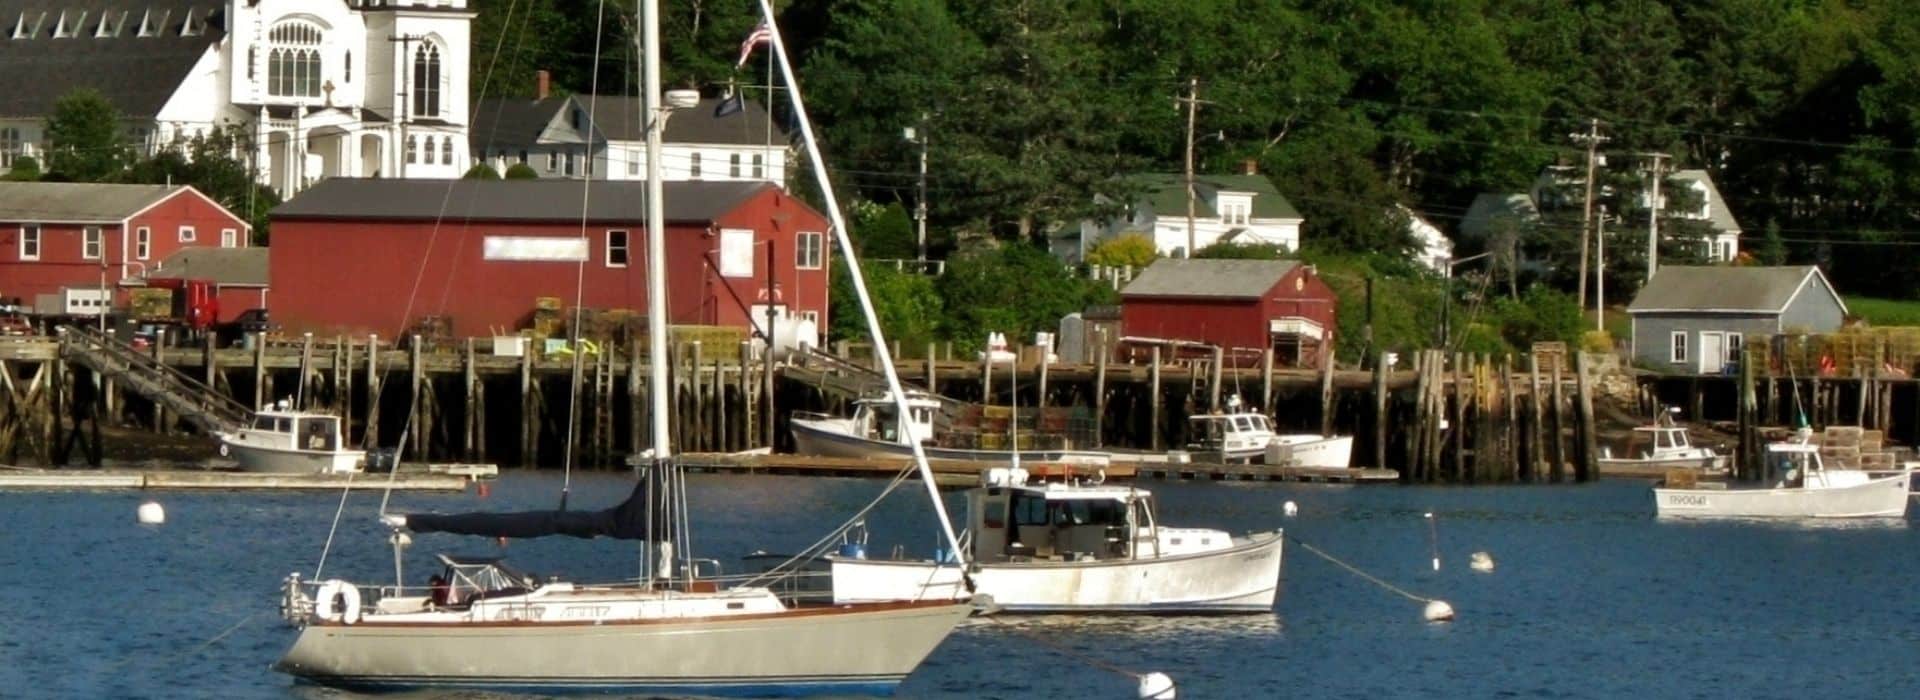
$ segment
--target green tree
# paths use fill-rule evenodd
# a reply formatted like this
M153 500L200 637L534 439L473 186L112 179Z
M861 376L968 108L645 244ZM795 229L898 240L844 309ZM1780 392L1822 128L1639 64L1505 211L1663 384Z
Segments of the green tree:
M497 180L501 179L501 175L489 164L483 162L474 164L467 172L463 174L463 179L488 180Z
M1787 250L1777 221L1769 219L1763 230L1763 236L1759 245L1752 251L1753 257L1758 264L1774 266L1787 264Z
M1144 268L1160 256L1153 240L1144 234L1132 233L1102 240L1086 251L1085 262L1092 265Z
M883 206L870 203L855 204L852 213L851 231L863 257L875 259L914 259L918 255L916 234L911 220L901 203L895 202Z
M1288 258L1288 251L1278 246L1258 243L1241 243L1228 241L1215 243L1201 248L1194 253L1193 258L1224 259L1279 260Z
M215 128L208 132L168 144L149 156L133 163L118 179L127 182L153 184L173 183L192 186L250 223L256 244L266 244L270 233L269 211L281 201L272 189L258 183L255 171L241 155L252 153L253 147L244 130Z
M56 101L47 124L50 170L75 181L96 182L113 177L124 169L129 159L128 147L121 133L120 113L99 91L88 88L82 88L67 93Z
M948 338L969 349L981 346L989 332L999 331L1011 338L1030 338L1035 331L1053 331L1066 314L1084 310L1089 304L1112 302L1112 288L1076 276L1044 250L1028 243L1009 243L994 247L985 247L951 258L945 274L935 281L946 310L943 326Z
M516 163L508 167L504 175L504 179L511 180L531 180L538 179L538 173L530 166L525 163Z
M34 181L40 179L42 174L39 162L31 156L17 156L10 169L4 176L0 176L0 180L11 181Z
M900 342L903 347L917 348L937 338L939 321L943 312L943 304L932 277L899 270L888 264L864 264L862 269L869 294L887 340ZM830 335L833 340L867 339L870 335L856 295L844 265L836 265L833 270L832 317Z

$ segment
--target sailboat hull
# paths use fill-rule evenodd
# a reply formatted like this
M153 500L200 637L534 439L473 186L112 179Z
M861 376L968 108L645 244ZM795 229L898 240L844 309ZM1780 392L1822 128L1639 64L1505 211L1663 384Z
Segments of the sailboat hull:
M973 608L967 603L942 602L800 609L775 614L616 623L503 622L488 624L325 623L308 625L276 668L309 683L356 689L473 688L543 692L583 692L682 693L735 696L791 696L829 693L890 694Z
M1281 567L1283 540L1279 532L1255 534L1231 548L1164 557L1080 562L1056 561L981 564L973 575L976 591L991 598L996 609L1022 613L1103 613L1196 614L1267 613L1273 610ZM964 598L968 596L958 567L926 561L861 560L834 557L831 566L836 601L843 602Z

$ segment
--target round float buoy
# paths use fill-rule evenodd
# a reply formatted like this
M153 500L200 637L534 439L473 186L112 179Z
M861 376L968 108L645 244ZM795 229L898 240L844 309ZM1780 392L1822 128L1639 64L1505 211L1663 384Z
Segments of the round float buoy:
M140 505L137 510L137 521L142 524L156 525L165 523L165 513L163 507L156 502L149 501Z
M1455 612L1447 602L1439 600L1432 600L1427 603L1424 612L1425 619L1430 622L1444 622L1454 620Z
M1293 517L1297 515L1298 511L1298 507L1296 503L1290 500L1283 503L1283 514L1287 517Z
M1471 555L1470 568L1475 571L1482 572L1490 572L1494 570L1495 566L1494 560L1488 552L1483 551L1475 552Z
M315 614L319 619L329 622L340 622L351 625L359 621L361 612L361 598L358 588L342 580L334 579L325 582L317 590L316 597Z
M1142 700L1174 700L1176 696L1176 689L1173 681L1168 675L1158 672L1153 672L1140 676L1138 697Z

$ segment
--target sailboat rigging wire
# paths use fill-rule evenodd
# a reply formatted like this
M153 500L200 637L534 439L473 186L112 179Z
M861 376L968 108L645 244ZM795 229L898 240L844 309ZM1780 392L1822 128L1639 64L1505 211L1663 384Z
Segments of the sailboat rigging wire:
M759 0L765 26L769 28L769 42L787 86L792 110L803 137L803 142L831 223L831 228L865 321L893 401L899 414L905 416L910 414L903 387L892 358L868 289L830 178L786 49L783 33L780 29L770 0ZM921 475L937 520L958 561L964 565L966 558L945 508L923 446L919 440L908 440L914 465Z
M340 522L352 485L354 474L350 472L342 491L340 502L333 520L313 577L315 581L320 579Z
M771 581L782 577L775 574L784 574L792 567L802 562L816 558L833 539L841 536L856 524L860 522L886 498L917 469L914 465L908 464L892 478L879 494L839 526L779 564L748 579L743 585L752 586L764 581Z
M582 377L583 355L581 337L584 308L584 273L592 246L588 234L589 208L593 175L593 154L588 151L585 164L586 172L582 180L579 239L588 253L576 262L576 282L573 323L569 335L572 360L566 434L563 451L563 483L560 496L559 510L566 510L570 491L572 466L574 458L578 413L580 404L579 389ZM597 3L594 45L587 114L587 129L590 134L595 128L602 33L604 29L605 0Z

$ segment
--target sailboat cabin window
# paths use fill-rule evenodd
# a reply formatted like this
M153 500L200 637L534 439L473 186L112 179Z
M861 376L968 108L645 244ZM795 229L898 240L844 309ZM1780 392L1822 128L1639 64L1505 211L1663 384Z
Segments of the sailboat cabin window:
M627 267L629 263L629 236L627 231L621 230L609 230L606 235L606 267L619 268Z
M819 269L823 268L824 246L824 238L821 232L800 232L796 238L796 267L800 269Z

